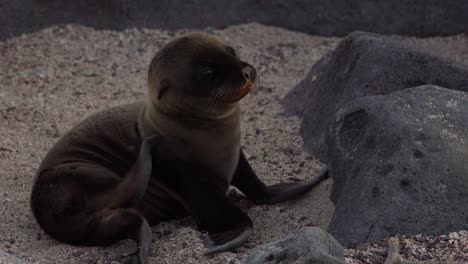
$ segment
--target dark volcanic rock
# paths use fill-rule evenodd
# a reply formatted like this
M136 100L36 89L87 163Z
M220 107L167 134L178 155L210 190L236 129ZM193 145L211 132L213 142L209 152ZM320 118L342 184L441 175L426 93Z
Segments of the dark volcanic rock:
M256 247L247 258L245 264L278 263L284 264L293 263L336 264L345 264L344 249L332 236L323 230L317 227L307 227L298 231L297 233L289 235L279 240Z
M252 22L258 22L313 34L330 36L345 35L355 30L362 30L388 34L401 34L421 36L448 35L466 32L468 25L468 1L464 0L402 0L398 1L378 0L362 0L358 1L336 0L329 1L315 0L272 0L268 1L248 0L173 0L169 1L137 0L133 1L121 0L18 0L12 1L2 0L0 4L0 40L26 32L35 31L51 25L67 23L78 23L99 28L119 29L137 27L168 29L185 28L224 27L228 25Z
M360 32L356 32L351 34L341 42L334 52L325 56L313 66L307 77L289 93L283 102L287 113L303 115L303 120L301 132L306 150L326 163L327 146L325 143L330 122L334 120L335 112L349 101L363 96L387 94L395 91L426 84L431 84L457 90L468 91L468 66L449 61L402 45L395 41L379 35Z
M417 234L432 235L446 233L456 230L468 229L468 93L427 85L395 92L387 95L363 97L355 100L346 105L338 112L328 139L331 174L334 181L332 200L335 204L335 211L327 231L346 247L356 242L372 242L394 234Z

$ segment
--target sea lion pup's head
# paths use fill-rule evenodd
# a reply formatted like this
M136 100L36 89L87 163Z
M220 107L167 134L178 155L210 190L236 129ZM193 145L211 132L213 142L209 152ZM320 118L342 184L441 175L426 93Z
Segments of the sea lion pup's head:
M155 56L151 62L148 75L150 104L158 110L164 113L187 116L191 115L198 118L220 118L233 111L237 104L255 85L256 71L251 65L239 59L234 49L215 37L210 35L199 33L194 33L174 40L165 45Z

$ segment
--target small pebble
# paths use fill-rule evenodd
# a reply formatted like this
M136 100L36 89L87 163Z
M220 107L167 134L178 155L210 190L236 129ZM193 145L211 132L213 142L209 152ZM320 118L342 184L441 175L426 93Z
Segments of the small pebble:
M457 232L453 232L449 234L449 237L452 239L459 239L459 236Z
M242 245L247 248L252 248L256 246L256 243L252 242L246 242L246 243Z

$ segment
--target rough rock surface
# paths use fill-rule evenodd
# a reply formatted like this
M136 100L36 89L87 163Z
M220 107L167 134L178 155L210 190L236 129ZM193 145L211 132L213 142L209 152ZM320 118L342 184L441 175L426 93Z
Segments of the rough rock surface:
M38 30L48 26L66 23L77 23L98 28L119 29L138 27L168 29L216 27L251 22L258 22L313 34L329 36L345 35L355 30L362 30L380 33L422 36L447 35L465 32L468 27L468 1L462 0L441 1L437 0L402 0L398 1L378 0L363 0L350 2L346 0L323 1L319 0L291 0L286 2L282 0L265 1L251 0L178 0L164 1L142 0L135 1L121 0L21 0L9 1L0 1L0 39Z
M412 234L435 235L468 228L468 93L464 92L427 85L379 96L370 96L357 99L344 106L338 113L329 136L329 157L334 183L331 197L336 206L328 231L344 246L349 246L355 243L372 242L394 234Z
M432 84L454 89L468 91L468 66L454 62L402 44L384 36L361 32L355 32L346 37L338 46L333 53L326 55L312 67L306 78L289 93L283 102L286 109L286 113L303 115L303 122L301 128L301 134L307 151L316 156L323 162L327 161L327 148L326 139L330 122L334 119L335 112L352 99L370 95L386 94L399 90L426 84Z
M291 234L281 239L261 245L253 249L251 255L248 256L246 260L246 264L278 263L285 264L293 263L300 264L312 263L317 264L344 264L345 262L344 249L332 236L325 231L317 227L306 227L293 234Z

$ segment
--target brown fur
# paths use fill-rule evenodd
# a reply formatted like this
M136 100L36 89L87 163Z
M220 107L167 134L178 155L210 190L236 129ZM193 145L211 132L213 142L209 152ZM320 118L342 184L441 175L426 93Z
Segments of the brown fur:
M139 244L139 250L131 256L133 263L143 263L150 250L152 233L149 226L169 219L190 215L194 218L200 230L206 231L203 240L209 254L234 248L245 242L252 233L252 221L225 194L232 183L250 198L259 203L274 203L293 198L311 189L320 181L269 186L264 185L252 170L241 150L240 143L240 109L238 101L254 87L256 74L253 67L237 58L232 49L216 38L203 34L193 34L172 41L157 53L150 66L148 76L148 95L146 101L111 108L91 116L75 127L56 143L44 158L36 176L31 196L31 209L38 223L50 236L68 243L84 245L105 245L127 238L133 239Z

